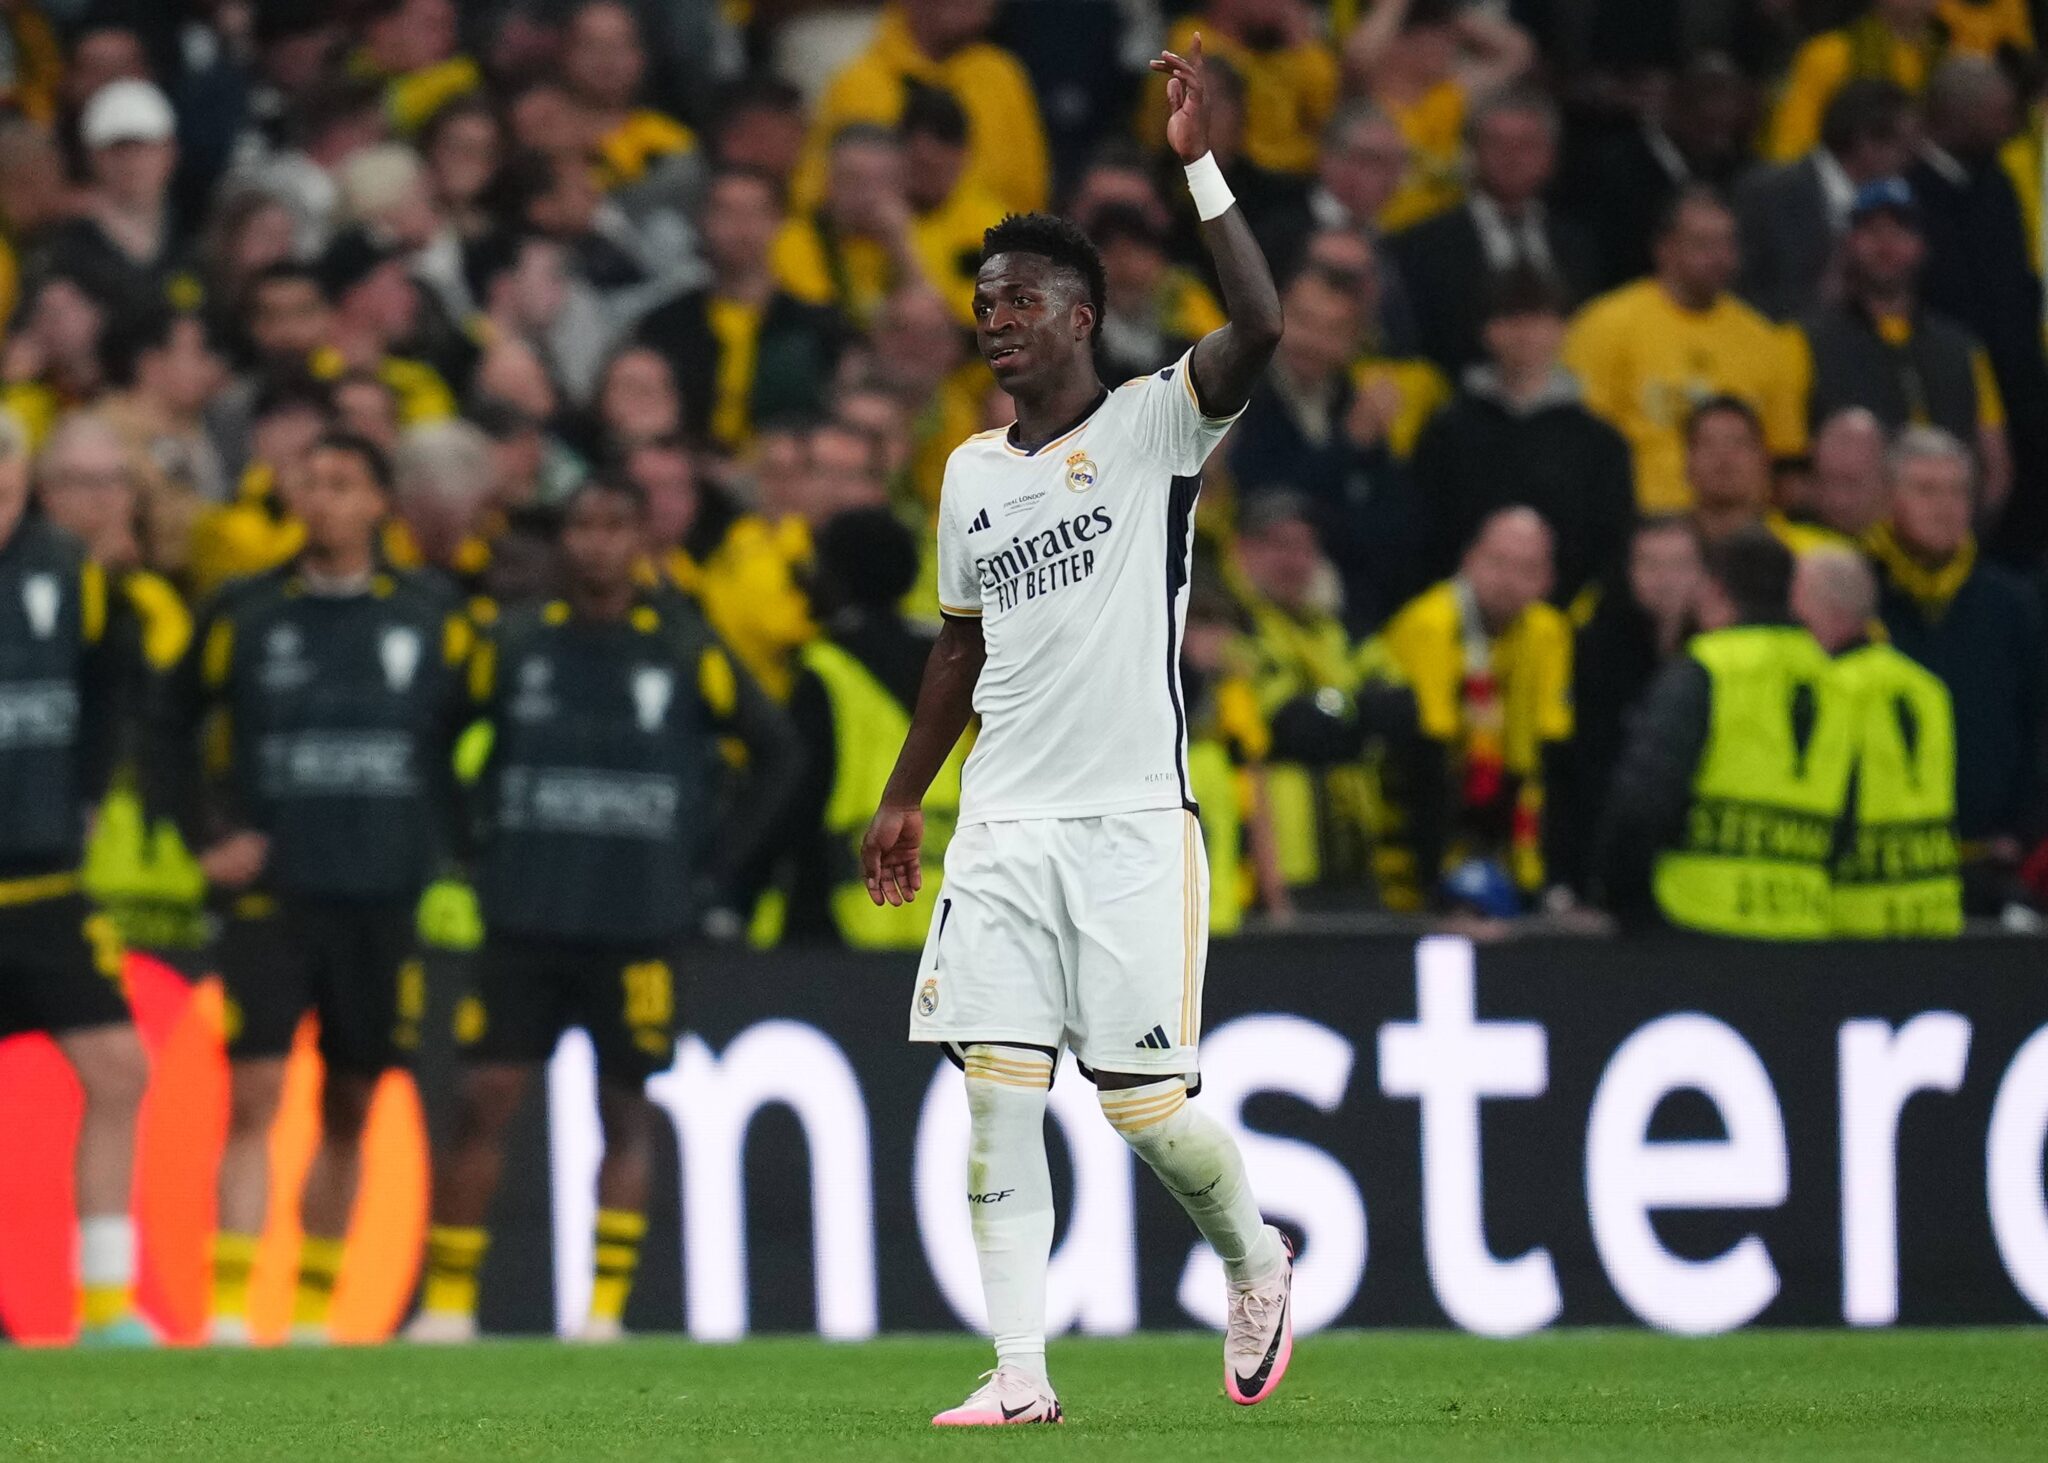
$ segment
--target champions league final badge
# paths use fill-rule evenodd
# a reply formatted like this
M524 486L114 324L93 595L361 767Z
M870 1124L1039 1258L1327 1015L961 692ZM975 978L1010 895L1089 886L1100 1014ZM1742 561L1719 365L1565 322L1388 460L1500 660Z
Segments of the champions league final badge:
M917 1003L919 1014L928 1018L935 1014L938 1002L938 986L935 977L926 980L920 990Z
M1087 493L1096 485L1098 472L1096 464L1081 450L1068 455L1065 480L1068 490L1077 493Z

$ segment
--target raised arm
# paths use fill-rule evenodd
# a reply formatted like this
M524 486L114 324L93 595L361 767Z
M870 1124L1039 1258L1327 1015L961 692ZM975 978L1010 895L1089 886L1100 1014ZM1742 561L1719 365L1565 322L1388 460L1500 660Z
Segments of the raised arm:
M971 720L973 693L987 654L980 620L948 615L927 663L909 730L877 810L864 837L861 854L868 892L875 904L901 905L913 901L921 884L922 798Z
M1209 150L1209 115L1204 88L1201 40L1197 32L1185 58L1166 51L1149 65L1168 77L1168 143L1185 166L1201 220L1202 235L1216 268L1229 323L1205 336L1195 348L1192 366L1193 382L1203 413L1217 418L1232 415L1246 404L1281 339L1282 315L1277 288L1267 262Z

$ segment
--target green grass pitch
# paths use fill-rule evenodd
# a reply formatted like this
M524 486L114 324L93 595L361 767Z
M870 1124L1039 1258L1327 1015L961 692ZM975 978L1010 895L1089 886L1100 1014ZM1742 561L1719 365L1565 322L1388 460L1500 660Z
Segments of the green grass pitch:
M1302 1342L1283 1390L1265 1406L1241 1411L1221 1396L1219 1344L1199 1334L1055 1342L1050 1356L1071 1421L1063 1427L966 1434L930 1430L927 1415L961 1398L987 1363L983 1345L966 1338L901 1338L851 1346L769 1338L721 1348L652 1339L597 1349L518 1341L462 1348L111 1353L0 1350L0 1457L32 1459L322 1459L779 1460L1024 1457L1180 1463L1309 1459L1884 1459L1986 1460L2048 1458L2048 1331L1749 1333L1698 1342L1631 1332L1561 1332L1509 1344L1423 1333L1324 1334Z

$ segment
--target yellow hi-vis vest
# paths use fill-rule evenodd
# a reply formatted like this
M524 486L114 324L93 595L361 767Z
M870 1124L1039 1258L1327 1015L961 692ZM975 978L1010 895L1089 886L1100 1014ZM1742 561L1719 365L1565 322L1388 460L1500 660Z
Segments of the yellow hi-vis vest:
M1854 787L1851 836L1834 869L1833 906L1835 933L1854 937L1947 936L1959 933L1964 920L1955 828L1956 750L1951 696L1941 679L1889 645L1875 644L1852 650L1835 664L1853 712Z
M836 772L824 815L824 833L832 845L833 881L829 896L835 926L848 946L861 949L916 949L922 946L942 879L943 855L953 833L959 808L961 770L972 738L962 737L936 776L924 799L923 888L917 901L898 907L873 905L866 890L859 859L861 839L883 793L910 724L909 713L853 655L827 641L814 641L801 650L801 660L822 682L832 711Z
M1225 745L1215 738L1192 738L1188 750L1188 770L1192 793L1198 805L1209 872L1209 932L1223 937L1241 930L1245 905L1241 851L1243 828L1236 773Z
M1680 846L1660 856L1654 872L1655 899L1666 917L1677 926L1715 934L1764 939L1820 939L1831 932L1830 866L1835 835L1846 803L1851 747L1848 700L1825 652L1805 630L1776 626L1743 626L1699 635L1688 651L1712 678L1709 731L1693 781L1693 796ZM1795 705L1810 696L1814 722L1802 748L1797 732Z

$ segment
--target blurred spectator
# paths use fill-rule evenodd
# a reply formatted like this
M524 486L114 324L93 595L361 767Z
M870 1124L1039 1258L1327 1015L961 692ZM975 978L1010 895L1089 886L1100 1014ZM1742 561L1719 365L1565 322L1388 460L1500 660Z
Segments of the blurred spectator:
M808 599L822 634L803 648L789 703L790 719L805 753L787 828L775 842L791 854L783 939L793 943L836 943L855 948L912 949L921 945L938 899L929 897L901 907L875 906L867 897L859 862L859 843L907 729L933 639L907 623L896 608L918 575L919 549L908 531L885 509L868 507L830 517L818 534ZM943 882L943 856L958 808L959 778L967 744L963 739L925 799L925 889L937 890Z
M1363 737L1356 705L1363 681L1353 645L1341 618L1341 587L1335 568L1321 552L1308 502L1292 493L1269 493L1246 505L1240 521L1237 548L1251 621L1252 685L1259 721L1272 729L1272 759L1264 769L1264 790L1279 886L1284 890L1361 889L1365 875L1371 790L1359 762Z
M367 0L361 30L362 46L348 61L352 72L382 84L385 110L396 131L407 136L420 130L440 108L480 87L483 77L475 61L459 51L458 16L454 0Z
M662 353L681 388L689 434L730 454L744 451L760 421L817 409L837 356L841 329L831 309L806 303L779 287L768 266L768 252L784 222L776 184L770 176L741 167L723 167L710 179L700 226L712 282L656 309L638 324L638 342Z
M1536 509L1553 533L1555 563L1554 602L1565 606L1596 580L1609 579L1619 567L1635 503L1629 447L1615 430L1584 409L1578 383L1558 362L1565 329L1562 295L1549 276L1523 268L1496 276L1483 305L1486 364L1471 367L1456 398L1426 427L1412 463L1418 495L1427 521L1429 570L1449 573L1483 521L1500 508L1520 504Z
M1662 668L1681 652L1695 628L1695 614L1703 576L1701 544L1697 533L1684 518L1666 517L1639 522L1630 536L1625 573L1605 585L1592 612L1575 636L1572 693L1574 732L1570 752L1573 816L1559 824L1556 848L1560 866L1553 875L1583 897L1592 894L1592 841L1604 818L1609 780L1622 759L1629 718Z
M203 513L193 527L186 579L195 603L208 599L231 578L263 572L288 560L303 544L303 528L290 510L312 450L328 428L330 400L325 388L301 380L264 388L247 404L246 463L231 504Z
M602 185L608 190L635 188L681 203L697 149L695 134L677 120L642 104L647 61L639 20L632 8L620 0L581 0L569 13L563 36L562 75L571 96L589 113Z
M1210 583L1190 591L1180 668L1188 719L1188 771L1191 795L1198 806L1210 883L1208 925L1211 935L1228 936L1240 931L1247 908L1260 907L1271 919L1286 921L1294 911L1274 840L1265 764L1271 736L1259 710L1252 680L1253 667L1242 637L1242 613L1220 586Z
M16 2L0 14L0 36L11 59L10 71L0 82L0 109L23 117L44 131L56 118L59 86L64 73L64 58L58 36L40 5Z
M202 316L158 310L139 316L116 334L108 349L109 377L117 392L107 397L102 412L140 460L148 463L165 491L192 502L225 502L232 485L205 424L205 410L226 381L226 368Z
M1397 403L1384 392L1358 390L1349 372L1361 342L1360 310L1354 295L1312 268L1297 276L1282 294L1287 326L1272 365L1229 442L1229 467L1245 503L1281 486L1304 495L1314 507L1317 529L1343 580L1346 621L1356 629L1377 626L1420 582L1420 529L1412 487L1387 446L1387 425Z
M1098 328L1097 360L1105 380L1120 382L1169 365L1207 333L1225 324L1223 312L1212 293L1194 274L1169 262L1164 232L1145 211L1127 204L1112 204L1097 211L1089 234L1102 256L1106 281L1105 312Z
M787 188L801 160L805 137L805 117L802 93L778 77L756 76L742 81L728 91L712 111L715 129L713 144L714 161L720 168L757 171L774 180L779 191Z
M490 232L495 223L487 200L506 152L502 126L489 103L479 98L465 98L441 108L421 131L419 145L437 210L445 223L464 241L473 241Z
M1860 545L1888 512L1885 458L1889 441L1881 423L1865 408L1852 406L1819 423L1813 440L1811 485L1808 490L1810 516L1817 525Z
M404 251L357 230L338 235L321 257L317 275L318 294L325 297L316 305L304 299L302 286L280 305L273 285L256 302L291 314L291 332L312 324L320 330L308 367L316 377L335 381L350 370L368 372L391 389L400 420L409 424L453 416L457 406L446 380L433 364L399 354L417 326L421 309L418 289L406 271ZM281 269L269 271L268 280L286 277Z
M2048 714L2048 667L2044 667L2044 629L2038 596L2017 576L1981 560L1971 531L1975 477L1969 451L1953 437L1930 428L1912 428L1894 446L1891 462L1891 516L1872 532L1870 546L1884 577L1880 611L1892 644L1940 677L1954 701L1957 747L1957 817L1972 912L1995 912L2010 896L2009 885L2020 859L2044 830L2043 717Z
M1710 51L1693 55L1667 86L1646 86L1632 111L1631 124L1605 139L1584 139L1567 198L1596 235L1604 282L1609 288L1634 280L1653 270L1657 230L1677 196L1690 185L1705 184L1726 193L1750 164L1756 109L1756 87L1725 54Z
M1826 108L1844 84L1856 78L1889 81L1917 97L1927 86L1931 70L1950 40L1934 18L1940 0L1873 0L1865 12L1842 29L1828 31L1808 41L1796 56L1768 131L1766 153L1773 162L1787 163L1801 158L1821 142Z
M1833 928L1828 891L1836 828L1845 811L1850 773L1850 717L1821 645L1789 618L1793 554L1767 531L1751 525L1708 547L1698 613L1701 632L1653 681L1614 773L1596 851L1596 885L1604 905L1628 927L1662 924L1727 936L1767 939L1823 939Z
M1844 298L1810 313L1801 321L1794 364L1808 374L1807 417L1816 422L1848 407L1867 407L1890 432L1911 424L1933 425L1976 445L1982 466L1986 508L1996 511L2012 486L2003 406L1985 349L1966 328L1920 302L1918 286L1926 255L1917 202L1904 179L1888 178L1866 185L1857 194L1842 246Z
M1797 617L1835 662L1836 677L1849 705L1854 773L1846 828L1839 836L1830 889L1833 933L1856 938L1918 938L1959 935L1963 926L1963 905L1955 834L1956 740L1951 697L1940 679L1884 641L1877 627L1878 587L1867 559L1851 548L1827 548L1802 557L1795 573L1791 602Z
M1352 80L1393 118L1409 146L1407 177L1381 214L1380 226L1390 231L1406 228L1455 205L1463 192L1461 143L1471 99L1489 95L1525 73L1536 57L1529 35L1497 12L1448 0L1373 0L1344 43L1344 64Z
M1186 57L1198 32L1205 57L1227 63L1242 81L1244 114L1242 153L1254 166L1274 174L1306 175L1316 170L1320 132L1337 106L1340 77L1336 56L1323 34L1323 20L1306 0L1208 0L1197 13L1182 16L1168 33L1167 48ZM1139 110L1141 136L1155 150L1165 144L1166 78L1150 74Z
M1931 79L1925 103L1925 142L1908 178L1921 211L1928 258L1921 280L1922 300L1970 329L1988 350L2001 398L2008 404L2048 401L2048 363L2042 354L2042 281L2034 269L2019 202L1997 159L1997 151L2014 127L2014 97L2010 84L1992 63L1960 56L1943 62ZM2016 475L2030 487L2011 501L1997 530L1997 550L2017 562L2031 562L2048 543L2048 494L2039 486L2048 479L2048 413L2014 409L2009 422Z
M23 256L36 256L35 241L43 231L69 215L73 192L67 179L62 154L49 134L36 127L17 120L0 123L0 340L15 322L16 309L21 303Z
M1445 901L1444 879L1465 864L1492 865L1524 901L1537 895L1550 881L1546 851L1556 822L1572 815L1560 805L1573 720L1570 698L1572 637L1568 620L1545 601L1553 579L1551 533L1534 510L1518 507L1498 511L1482 524L1455 577L1425 592L1395 615L1365 654L1372 677L1412 691L1416 713L1410 736L1391 741L1381 775L1382 828L1373 856L1384 903L1392 910L1415 910Z
M1601 278L1592 240L1576 223L1548 208L1543 198L1556 172L1560 120L1554 104L1539 90L1519 89L1483 99L1473 106L1465 128L1473 166L1465 202L1394 237L1390 244L1419 324L1421 351L1454 375L1482 358L1481 332L1491 282L1514 270L1530 270L1551 280L1571 306L1591 295Z
M1405 460L1412 452L1424 426L1451 398L1451 385L1442 370L1416 353L1417 330L1405 294L1389 294L1399 288L1399 272L1377 241L1365 232L1336 228L1317 229L1306 242L1302 265L1354 296L1362 324L1361 352L1353 363L1352 378L1359 389L1379 392L1387 401L1387 441L1395 455Z
M928 279L941 289L963 324L972 322L971 297L984 232L1004 217L1003 205L966 176L968 129L967 114L950 92L911 83L898 128L905 169L904 196L914 216L913 231Z
M252 191L222 193L209 219L199 248L203 290L209 324L224 348L237 360L245 360L251 349L246 332L252 282L262 270L297 257L296 221L288 206L268 194Z
M482 318L470 321L470 333L491 342L507 338L523 341L537 353L570 401L588 401L613 342L613 326L594 290L569 271L567 254L559 242L538 234L499 233L472 242L462 254L466 288L474 297Z
M778 287L805 303L835 308L852 327L865 328L889 293L912 283L937 289L951 304L959 298L961 260L942 258L935 272L921 244L907 194L902 145L895 134L867 124L853 124L834 139L829 152L829 173L825 201L815 214L789 217L775 241L770 256Z
M1831 541L1828 535L1809 526L1793 522L1775 506L1770 456L1759 416L1740 397L1720 396L1703 401L1689 417L1685 431L1686 471L1692 499L1691 522L1703 541L1709 546L1751 527L1761 527L1782 541L1795 554Z
M404 432L391 459L393 505L421 562L438 569L474 593L489 562L488 515L492 509L496 474L489 440L473 423L457 420L422 424Z
M174 114L164 94L148 81L126 79L109 83L92 96L81 118L79 134L86 157L89 182L80 216L58 225L47 238L47 254L64 268L96 279L111 305L126 312L176 303L188 309L199 304L191 281L181 284L182 300L169 294L181 259L182 241L169 204L171 179L177 163Z
M859 122L890 129L899 122L912 82L949 91L967 113L970 126L964 179L1014 213L1043 209L1051 193L1047 146L1035 96L1024 68L1012 55L983 39L996 11L993 0L900 0L884 7L870 47L835 77L816 107L809 146L793 187L793 204L800 210L812 207L827 194L827 157L844 128Z
M0 402L24 425L32 444L41 443L62 411L91 402L105 384L101 346L112 308L89 280L74 276L61 264L45 274L27 301L0 357Z
M841 513L888 506L886 462L881 443L870 433L840 421L825 421L810 429L806 446L809 465L809 479L801 513L815 532Z
M280 135L247 143L249 154L231 168L224 187L275 196L293 211L296 222L299 253L312 255L325 246L334 227L340 194L337 170L348 157L383 140L388 131L377 88L361 79L322 76L307 85L304 95L281 99Z
M1750 174L1735 192L1741 247L1740 293L1757 309L1778 322L1797 318L1825 301L1843 235L1848 231L1859 191L1869 184L1902 174L1911 160L1911 101L1895 83L1863 78L1844 85L1826 107L1817 146L1801 158Z
M925 287L904 287L888 297L876 319L864 355L868 363L866 378L894 393L913 422L911 480L918 500L934 510L939 500L946 459L954 447L983 426L981 415L989 377L983 361L969 354L967 339L937 295Z
M1729 293L1738 264L1734 217L1713 190L1694 185L1681 192L1658 232L1655 275L1593 300L1576 318L1564 343L1563 362L1579 379L1589 408L1619 429L1634 449L1637 501L1646 513L1681 511L1690 504L1684 468L1684 428L1694 407L1709 396L1728 393L1747 401L1765 423L1769 447L1776 456L1793 457L1805 448L1803 409L1788 354L1772 324Z
M397 396L388 383L372 372L349 368L331 384L330 392L335 422L348 434L365 439L388 455L396 450L403 426Z
M582 445L587 459L600 464L614 461L639 442L681 434L684 430L683 405L673 371L663 354L643 346L629 346L613 356L603 369Z
M54 430L36 461L37 501L49 523L75 538L91 558L113 570L135 569L147 563L149 546L142 502L128 446L119 433L103 417L81 412L66 417Z
M550 155L529 151L511 158L499 178L501 223L550 235L568 248L575 272L599 293L616 320L630 319L679 286L694 282L694 257L678 238L660 241L644 232L616 199L604 195L582 155Z
M1275 269L1288 270L1298 258L1310 229L1345 229L1377 238L1382 214L1398 188L1408 166L1408 144L1393 120L1370 100L1360 98L1341 104L1323 129L1315 166L1315 183L1296 215L1252 221Z

